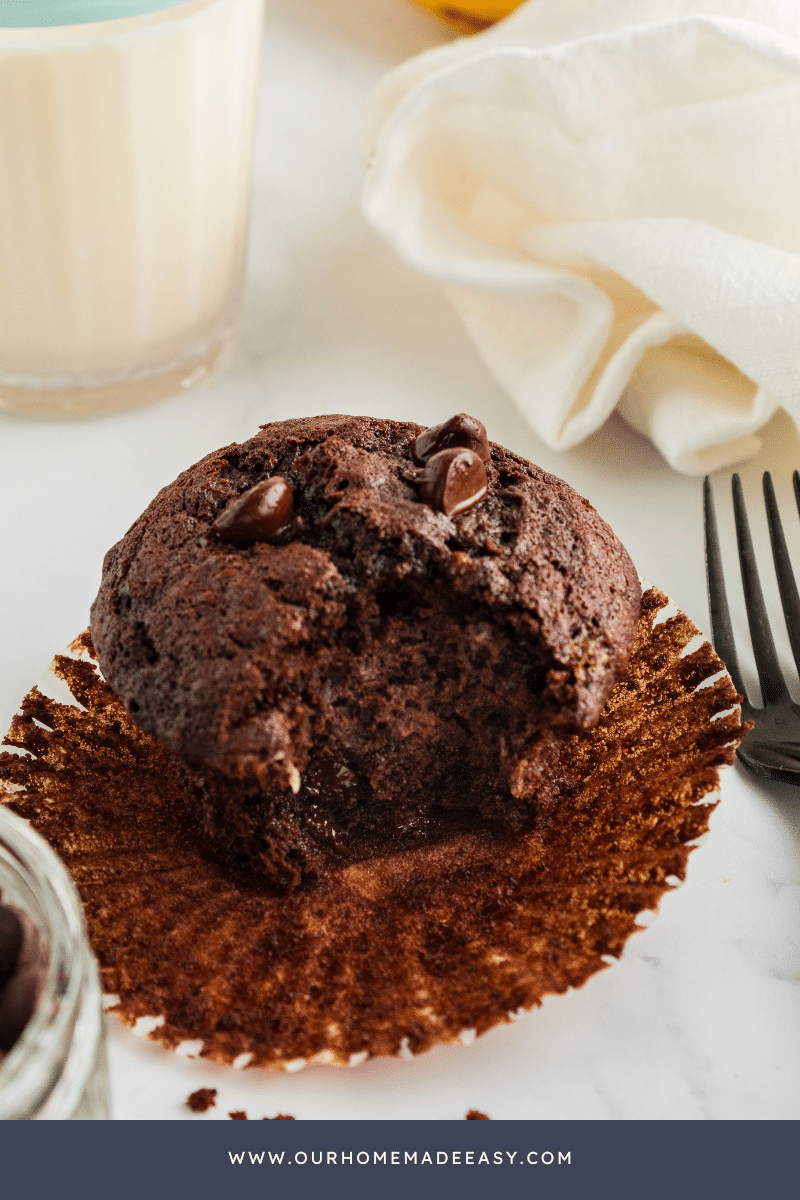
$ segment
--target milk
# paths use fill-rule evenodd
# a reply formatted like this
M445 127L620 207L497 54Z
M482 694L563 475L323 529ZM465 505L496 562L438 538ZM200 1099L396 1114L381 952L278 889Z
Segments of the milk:
M196 0L158 12L114 20L34 29L0 28L0 406L33 413L82 412L142 403L189 385L207 371L234 329L245 258L262 0Z

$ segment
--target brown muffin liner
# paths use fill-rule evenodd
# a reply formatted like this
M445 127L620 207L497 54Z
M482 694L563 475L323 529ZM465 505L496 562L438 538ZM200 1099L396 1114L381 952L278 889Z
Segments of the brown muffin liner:
M708 642L681 654L699 631L681 612L664 621L666 596L654 588L646 593L627 677L616 687L596 728L573 739L565 750L560 795L528 835L506 840L479 834L457 836L446 843L344 867L313 889L280 898L225 874L207 855L197 836L192 802L171 753L131 724L120 702L90 662L59 656L52 667L83 708L58 703L32 688L4 743L30 753L0 755L0 788L8 805L30 821L63 857L83 897L91 943L100 962L105 991L120 997L114 1011L130 1026L142 1017L164 1018L150 1036L172 1049L185 1040L202 1040L202 1055L223 1063L293 1069L310 1062L352 1064L374 1055L416 1054L438 1043L465 1041L541 1002L543 996L579 986L620 954L642 910L655 910L663 894L684 878L692 842L705 832L716 801L720 767L731 762L743 733L737 692Z

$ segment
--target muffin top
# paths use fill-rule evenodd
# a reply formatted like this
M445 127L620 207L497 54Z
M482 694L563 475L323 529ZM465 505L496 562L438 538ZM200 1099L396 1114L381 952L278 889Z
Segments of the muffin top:
M296 790L313 747L337 742L336 761L369 759L371 784L392 776L413 787L414 747L435 745L441 727L462 738L464 756L488 734L500 748L498 762L512 793L520 794L533 742L544 727L563 736L594 724L626 663L636 629L641 597L637 574L624 547L587 501L563 482L502 447L482 441L480 424L461 417L427 433L418 425L364 417L324 416L270 423L248 441L217 450L165 487L105 559L100 591L91 610L91 630L102 670L135 722L189 764ZM447 436L451 426L468 437Z

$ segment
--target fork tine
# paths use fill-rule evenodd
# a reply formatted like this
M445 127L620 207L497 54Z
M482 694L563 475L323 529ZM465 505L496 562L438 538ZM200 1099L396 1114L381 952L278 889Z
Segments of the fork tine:
M770 473L765 471L763 478L763 487L768 524L776 573L787 630L796 666L800 674L800 596L796 585Z
M747 695L743 682L737 656L727 600L712 490L710 479L707 475L704 480L704 519L707 581L713 644L715 649L726 666L736 689L743 697Z
M777 657L759 579L739 474L734 474L732 481L733 501L743 589L754 654L763 698L765 704L790 700Z

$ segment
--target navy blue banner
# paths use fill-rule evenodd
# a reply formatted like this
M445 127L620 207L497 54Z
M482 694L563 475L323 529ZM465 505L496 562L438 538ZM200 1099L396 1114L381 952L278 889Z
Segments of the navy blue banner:
M231 1200L276 1197L287 1200L434 1199L453 1193L461 1200L497 1195L506 1200L536 1197L601 1200L702 1200L721 1195L727 1200L794 1194L796 1187L795 1148L799 1131L795 1122L329 1122L216 1122L0 1123L0 1172L3 1197L42 1200Z

